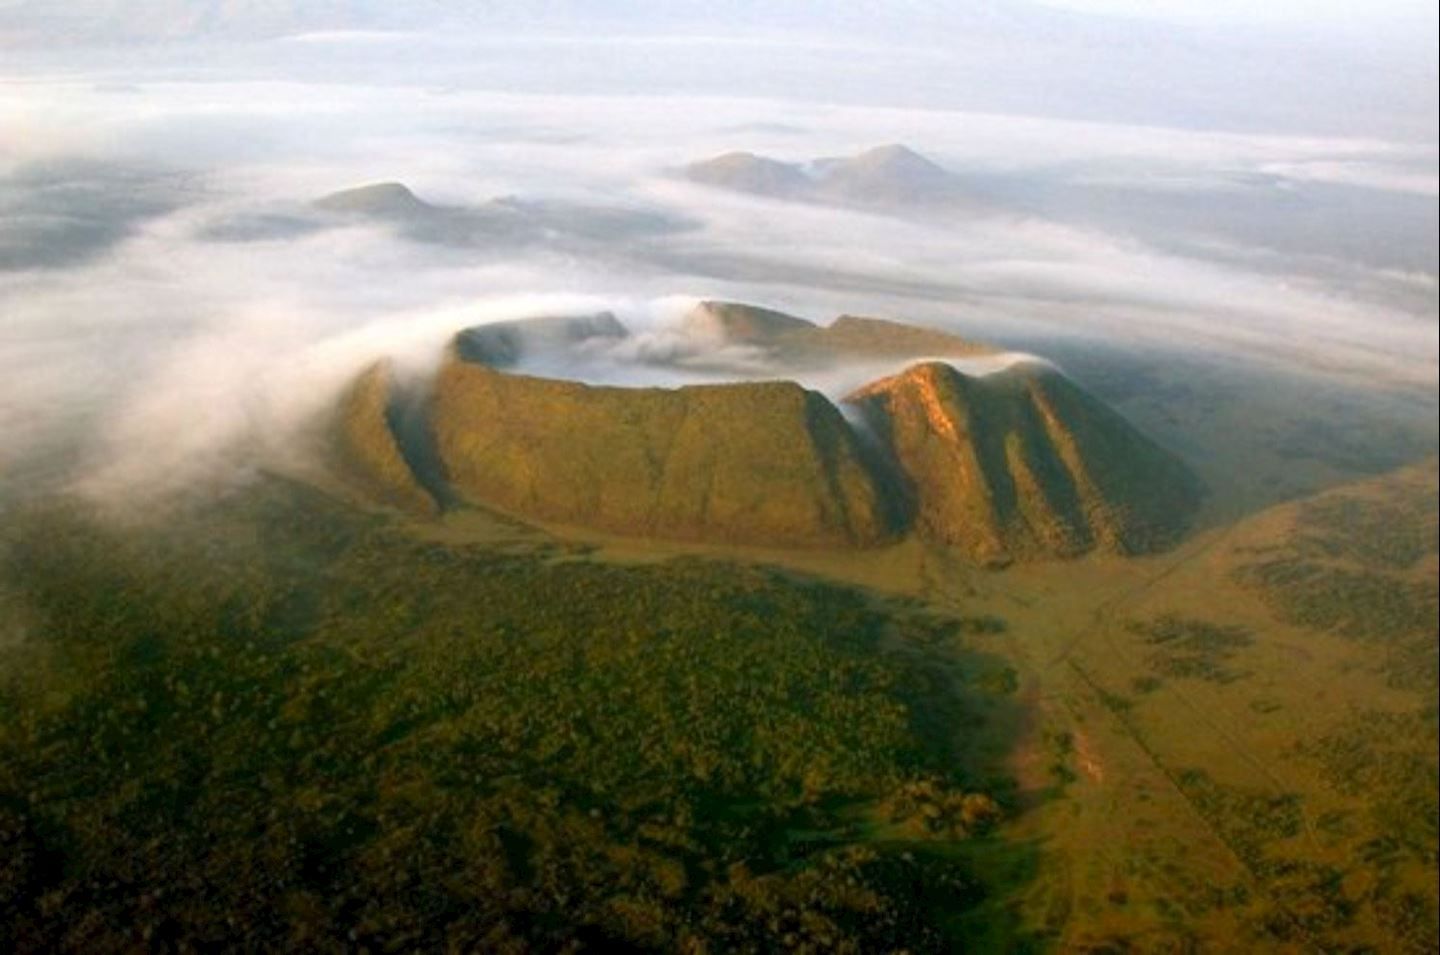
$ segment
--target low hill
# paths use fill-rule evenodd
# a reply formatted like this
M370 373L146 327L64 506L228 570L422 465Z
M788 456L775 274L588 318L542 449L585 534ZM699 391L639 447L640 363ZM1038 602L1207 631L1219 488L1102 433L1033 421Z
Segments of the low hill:
M357 221L390 227L409 240L427 244L511 253L520 247L541 246L548 248L591 248L596 242L612 246L618 240L676 233L694 227L694 222L659 210L629 205L611 205L503 195L477 204L435 204L422 199L400 182L383 182L338 191L311 201L309 217L287 213L251 213L218 223L209 230L209 237L227 240L311 231Z
M911 210L927 205L974 204L960 177L907 146L892 144L876 147L851 156L816 159L808 163L790 163L746 152L733 152L689 164L683 171L685 178L702 185L772 198L877 207L906 207Z
M955 197L960 192L957 178L938 164L903 145L893 144L871 149L852 157L822 161L817 164L819 171L817 186L823 194L850 202L883 204L923 202Z
M813 187L814 183L798 166L746 152L733 152L690 164L685 169L685 177L700 184L729 190L782 198L792 198L802 195Z
M337 191L315 201L313 206L323 211L347 214L400 219L424 215L435 211L435 207L422 201L406 186L397 182L385 182Z
M508 374L452 356L437 375L431 406L431 425L442 466L453 489L461 498L525 517L643 537L791 546L853 546L877 543L895 532L885 493L864 460L858 442L836 408L822 396L787 381L693 386L675 389L597 387L571 382Z
M983 563L1002 564L1023 557L1076 554L1097 547L1121 553L1147 552L1173 541L1184 528L1198 501L1199 487L1180 462L1049 366L1029 362L983 377L970 377L943 363L927 362L859 390L845 400L871 427L904 476L915 505L916 532L964 550Z
M1440 680L1435 624L1440 604L1440 532L1437 527L1440 462L1433 456L1400 469L1271 509L1238 525L1227 543L1234 565L1231 578L1260 595L1272 612L1293 626L1334 634L1362 647L1386 649L1374 656L1390 686L1417 691L1433 703ZM1431 841L1435 838L1432 812Z
M685 316L682 327L686 332L743 344L774 344L789 336L802 335L815 331L818 327L810 321L775 310L740 303L710 300L701 302Z
M844 315L826 327L786 313L735 302L705 301L696 306L684 319L684 328L735 343L767 347L776 352L778 357L801 365L842 358L971 356L995 353L995 348L936 329L891 320Z

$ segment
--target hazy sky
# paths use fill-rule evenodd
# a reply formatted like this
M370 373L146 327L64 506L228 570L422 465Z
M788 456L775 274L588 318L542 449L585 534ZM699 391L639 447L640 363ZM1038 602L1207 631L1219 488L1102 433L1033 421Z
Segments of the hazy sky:
M1407 21L1418 24L1435 21L1437 10L1436 0L1267 0L1260 2L1253 0L1045 0L1043 5L1092 12L1191 21L1203 20L1225 22L1306 22L1315 20L1361 22L1386 22Z
M81 63L118 68L125 43L189 40L246 42L316 31L438 30L453 47L471 43L472 53L426 61L421 50L375 49L389 59L318 60L310 75L337 68L334 79L358 82L422 81L516 89L592 88L598 92L699 92L959 109L1253 132L1372 135L1434 143L1439 129L1434 4L1405 0L1364 3L1329 0L1179 2L1175 0L1057 0L1046 7L1026 0L907 0L865 5L837 0L666 0L612 0L601 5L574 0L416 0L402 4L366 0L0 0L0 47L17 69L67 70ZM491 69L484 60L511 55L505 39L518 36L713 39L696 63L646 50L643 60L625 57L626 46L577 48L576 58L557 52L549 76ZM227 57L207 54L156 59L147 51L130 64L175 70L226 66ZM272 50L251 58L254 73L304 69L299 57Z
M395 352L422 366L458 327L491 318L600 307L654 322L699 296L751 300L823 321L844 311L913 318L1005 344L1067 341L1253 359L1353 383L1356 378L1433 393L1437 364L1437 146L1433 62L1395 61L1386 46L1337 53L1221 29L1138 22L1008 3L867 5L733 0L750 32L716 19L714 4L616 2L593 32L575 31L576 0L496 4L497 18L441 31L423 14L475 8L442 0L415 3L155 0L0 1L0 189L0 470L57 448L103 466L112 484L151 484L290 443L367 361ZM677 173L686 163L740 148L799 163L903 141L953 171L978 200L971 212L941 215L817 203L784 203L697 186ZM325 219L309 203L334 189L400 179L429 201L463 211L437 225ZM850 32L825 35L803 28L830 9ZM570 29L530 31L532 7Z

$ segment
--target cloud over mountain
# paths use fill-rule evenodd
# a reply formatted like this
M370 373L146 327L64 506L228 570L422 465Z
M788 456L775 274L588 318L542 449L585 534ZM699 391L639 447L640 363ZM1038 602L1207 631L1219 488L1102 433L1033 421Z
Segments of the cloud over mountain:
M130 488L182 487L251 459L256 448L295 448L297 433L379 354L399 353L401 370L434 364L451 334L490 318L552 313L556 300L614 312L643 330L626 346L655 357L690 347L683 374L701 381L707 362L764 370L749 345L706 356L653 317L677 297L768 302L798 315L895 314L964 336L1038 348L1056 342L1192 351L1268 363L1280 373L1427 387L1435 376L1434 146L1392 138L1229 133L956 109L948 91L897 97L939 61L917 48L870 50L853 40L682 36L663 30L646 35L348 34L226 43L98 50L52 44L7 49L0 120L10 133L0 144L0 410L9 467L40 458ZM981 213L928 209L926 203L790 202L690 183L672 172L698 157L745 150L818 177L826 168L813 158L855 156L879 143L905 143L984 201ZM369 183L403 183L405 212L320 210L312 200ZM593 384L678 383L676 369L635 362L592 366ZM895 149L875 165L926 170ZM861 380L815 383L833 395ZM1020 95L998 72L991 91ZM0 20L13 25L22 6L9 3Z
M1171 545L1183 532L1199 500L1199 484L1181 462L1049 365L1012 358L984 367L994 350L935 331L890 321L844 317L827 327L745 303L700 302L676 324L680 332L707 341L713 355L727 345L749 345L769 357L771 376L726 381L724 368L712 368L718 383L657 387L598 385L524 372L538 365L562 369L597 349L615 350L631 333L612 313L481 325L457 335L433 379L405 388L380 364L359 375L336 411L337 464L368 499L427 516L451 502L468 502L519 518L636 537L783 547L865 547L913 534L991 565L1033 557L1074 555L1098 548L1128 555ZM789 379L835 364L871 368L882 360L907 370L863 386L838 403ZM959 357L957 364L916 357L948 353Z

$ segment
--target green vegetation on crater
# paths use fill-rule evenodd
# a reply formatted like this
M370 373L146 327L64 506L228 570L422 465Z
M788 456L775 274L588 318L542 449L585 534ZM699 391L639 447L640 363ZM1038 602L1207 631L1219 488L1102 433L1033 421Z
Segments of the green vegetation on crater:
M431 404L431 424L446 476L458 494L472 501L535 519L589 527L634 536L796 546L873 545L893 535L896 524L883 489L864 458L861 447L835 407L818 394L786 381L695 386L674 389L601 387L503 373L452 358L439 371Z
M612 314L478 325L457 335L424 401L407 410L396 405L384 370L371 369L355 384L340 410L341 462L384 503L419 512L418 500L471 503L525 519L643 538L780 547L864 547L916 534L993 565L1036 556L1070 556L1098 547L1121 553L1153 551L1172 544L1186 527L1200 495L1197 481L1179 461L1051 368L1031 363L993 374L970 376L935 360L862 388L845 402L868 426L852 425L825 396L789 381L752 381L673 388L600 386L507 372L533 353L562 361L568 350L629 335ZM781 312L734 303L701 302L683 323L691 336L760 348L785 366L924 354L972 355L992 350L939 331L880 319L843 316L827 328Z

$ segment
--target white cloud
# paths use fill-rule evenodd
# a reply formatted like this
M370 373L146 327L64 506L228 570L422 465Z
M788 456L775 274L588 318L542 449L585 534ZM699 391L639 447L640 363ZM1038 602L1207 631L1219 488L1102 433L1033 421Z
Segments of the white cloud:
M687 161L738 147L800 160L904 140L970 177L1008 175L1030 182L1162 182L1179 191L1204 190L1255 174L1302 186L1317 180L1433 197L1434 149L1379 140L1205 133L925 109L868 107L717 96L524 94L392 84L164 80L108 73L0 82L0 127L24 131L0 147L0 196L16 170L65 157L177 171L177 210L127 223L98 258L62 269L0 273L0 427L10 459L61 440L90 454L86 480L110 488L158 487L290 448L356 370L383 352L422 368L452 331L482 320L527 314L614 308L663 338L662 321L690 296L748 299L823 320L843 311L922 319L994 340L1042 335L1200 346L1234 355L1259 353L1412 383L1436 380L1434 276L1405 267L1347 261L1344 288L1300 270L1299 251L1228 248L1224 256L1182 254L1112 222L1057 224L1035 209L918 222L870 212L760 201L688 185L669 173ZM286 239L231 244L201 240L206 225L245 211L302 210L307 199L349 185L400 178L431 202L478 203L506 193L650 209L694 220L694 231L608 242L564 241L506 249L448 248L416 243L381 225L335 228ZM1371 289L1405 288L1409 310Z

